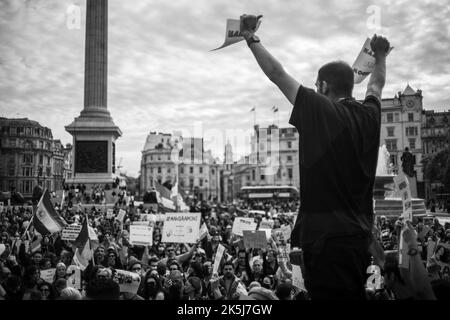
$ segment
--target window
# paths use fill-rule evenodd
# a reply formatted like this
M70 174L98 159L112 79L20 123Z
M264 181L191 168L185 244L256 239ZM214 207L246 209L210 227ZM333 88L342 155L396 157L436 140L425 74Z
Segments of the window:
M15 174L15 167L13 166L9 166L8 169L8 175L10 176L14 176Z
M31 154L24 154L23 157L23 163L33 163L33 155Z
M33 176L32 172L34 170L30 167L22 167L22 176L27 177L31 177Z
M39 164L43 164L43 155L39 155Z
M48 177L51 176L51 167L47 167L46 170L46 174Z
M194 169L191 165L190 169L189 173L190 171L190 174L192 174L194 173Z
M252 179L254 182L255 178L255 169L253 169L252 172Z
M292 162L292 156L287 156L287 162Z
M150 159L152 162L153 160L153 156L151 154Z
M388 151L393 151L397 150L397 140L395 139L391 139L393 140L385 140L386 147Z
M51 159L50 157L47 157L47 164L49 167Z
M398 162L397 160L397 156L395 155L390 155L390 162L393 166L397 166Z
M157 158L159 160L161 160L161 156L159 154Z
M40 178L43 174L43 167L39 167L38 170L38 175Z
M386 128L387 130L387 136L390 137L394 137L394 133L395 127L388 127Z
M171 173L171 168L168 168L167 171L167 173Z
M161 167L158 167L157 169L157 173L161 173Z
M172 160L171 159L171 154L169 154L168 157L168 161Z
M418 134L418 128L416 127L408 127L404 128L406 129L406 135L409 136L417 136Z
M393 113L387 113L387 122L389 123L393 123Z
M32 181L28 180L24 180L26 181L23 181L22 188L22 192L25 193L31 193L32 191L32 183L33 185Z
M408 113L408 120L409 122L413 122L414 120L414 113Z
M203 167L200 166L199 169L199 173L202 174L203 172Z
M203 180L201 177L199 180L199 186L202 187L203 185Z
M290 141L287 142L288 149L291 149L292 147L292 142Z
M180 169L180 173L183 174L184 174L184 167L181 166Z
M162 184L162 179L159 177L157 180L159 184Z
M191 189L194 185L194 179L192 178L189 179L189 185Z
M400 122L399 115L399 113L395 113L394 118L395 122Z
M415 149L416 147L416 139L414 138L410 138L409 141L410 149Z
M261 180L265 180L265 175L262 174L260 177Z
M44 142L43 141L39 141L39 145L40 149L44 149Z
M211 171L212 175L216 174L215 173L215 170L213 168Z
M16 135L16 127L10 127L10 135Z
M288 168L288 175L289 179L292 179L293 177L293 169L292 168Z

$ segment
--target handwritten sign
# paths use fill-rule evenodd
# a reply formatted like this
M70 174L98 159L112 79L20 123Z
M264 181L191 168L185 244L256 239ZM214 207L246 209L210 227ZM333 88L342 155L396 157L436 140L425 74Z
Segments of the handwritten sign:
M243 236L243 231L246 230L250 231L254 231L256 230L257 224L255 223L253 218L248 218L236 217L233 224L232 233L239 236Z
M126 212L124 211L126 210L120 209L118 213L116 218L118 221L123 222Z
M166 213L164 222L162 238L162 242L181 243L196 243L200 238L200 231L201 213Z
M108 208L106 212L106 218L108 219L112 219L114 217L114 213L113 209Z
M133 245L138 245L143 246L152 245L153 235L153 228L147 225L131 225L130 228L130 243Z
M119 283L120 291L121 292L127 292L135 294L137 293L140 283L141 279L139 275L139 274L123 270L116 270L116 274L115 276Z
M82 227L81 225L70 225L66 227L62 230L62 232L61 239L64 240L71 241L75 241L81 231Z
M40 278L46 282L50 284L54 283L53 282L54 277L56 270L55 268L51 268L53 269L41 270L40 273Z
M67 274L69 275L67 281L67 285L76 289L81 290L81 270L78 266L72 265L71 265L67 267Z
M244 244L245 248L255 248L262 249L266 248L267 244L266 232L262 230L260 231L252 231L244 230L243 233L244 240Z

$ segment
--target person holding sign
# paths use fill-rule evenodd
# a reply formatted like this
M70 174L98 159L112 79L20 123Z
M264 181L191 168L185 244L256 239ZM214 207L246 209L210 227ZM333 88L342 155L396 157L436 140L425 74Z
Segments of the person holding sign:
M383 37L375 35L371 40L371 48L375 56L375 67L368 84L365 100L361 103L353 99L354 74L352 68L345 62L332 62L320 67L316 83L317 92L302 85L284 70L282 66L269 52L255 33L259 20L263 16L241 15L240 31L260 67L265 74L281 91L294 107L289 122L299 130L300 194L301 205L298 218L292 232L291 241L293 247L301 247L304 253L305 271L305 285L312 299L365 299L364 285L366 278L365 271L370 262L368 250L373 222L373 191L378 155L381 120L381 98L386 76L386 57L390 48L389 42Z

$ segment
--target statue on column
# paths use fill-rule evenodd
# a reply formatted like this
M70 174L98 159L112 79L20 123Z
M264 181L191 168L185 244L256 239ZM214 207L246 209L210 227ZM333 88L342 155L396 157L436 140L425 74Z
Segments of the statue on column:
M403 172L410 177L414 177L414 159L412 153L410 152L408 147L406 147L404 152L401 157L402 165Z

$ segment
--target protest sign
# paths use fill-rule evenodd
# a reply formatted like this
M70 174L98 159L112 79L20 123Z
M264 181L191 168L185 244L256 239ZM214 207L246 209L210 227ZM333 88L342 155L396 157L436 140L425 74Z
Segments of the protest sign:
M253 218L248 218L236 217L233 224L232 233L239 236L243 236L243 231L246 230L252 231L256 230L257 224L255 223Z
M76 289L81 290L81 269L77 266L73 265L69 265L67 269L67 273L69 276L67 280L67 283L68 287L72 287Z
M108 208L106 212L106 218L109 219L113 218L114 214L114 213L113 209Z
M142 225L131 225L130 228L130 243L133 245L139 245L143 246L152 245L153 235L153 228L147 225L148 226Z
M121 222L123 222L126 212L124 211L126 210L120 209L116 217L116 219L120 221Z
M244 240L244 244L245 248L255 248L262 249L266 248L267 244L266 232L264 230L252 231L244 230L243 233Z
M82 228L82 226L80 225L70 225L66 227L62 230L62 232L61 239L64 240L71 241L75 241L77 238Z
M201 240L209 234L208 229L205 223L203 223L200 229L200 240Z
M291 226L289 225L282 225L281 228L280 228L283 235L284 240L287 241L290 239L292 230L291 231Z
M212 51L213 51L226 47L230 45L241 41L245 38L241 35L240 30L240 19L227 19L226 26L225 42L219 47L215 49L211 50ZM255 31L258 29L261 22L261 20L258 20Z
M195 243L199 240L200 236L200 229L201 213L166 213L164 222L162 238L162 242L181 243Z
M0 257L6 249L6 247L2 242L0 245Z
M51 268L53 269L41 270L40 271L40 278L46 282L52 284L53 282L54 277L56 270L55 268Z
M375 55L370 46L371 40L370 38L367 38L361 50L352 67L354 74L354 83L357 84L361 83L368 75L372 73L375 68ZM394 48L390 48L389 53L392 49Z
M118 281L120 289L120 292L127 292L135 294L137 293L140 283L141 279L139 275L136 273L123 270L116 270L116 274L115 276Z
M436 246L436 242L430 240L429 242L428 240L427 249L427 261L430 261L430 259L433 255L435 251Z
M218 273L218 271L225 249L225 247L221 244L219 244L217 248L214 260L213 268L212 273L213 275Z
M0 213L3 213L4 209L4 207L3 203L0 203Z

